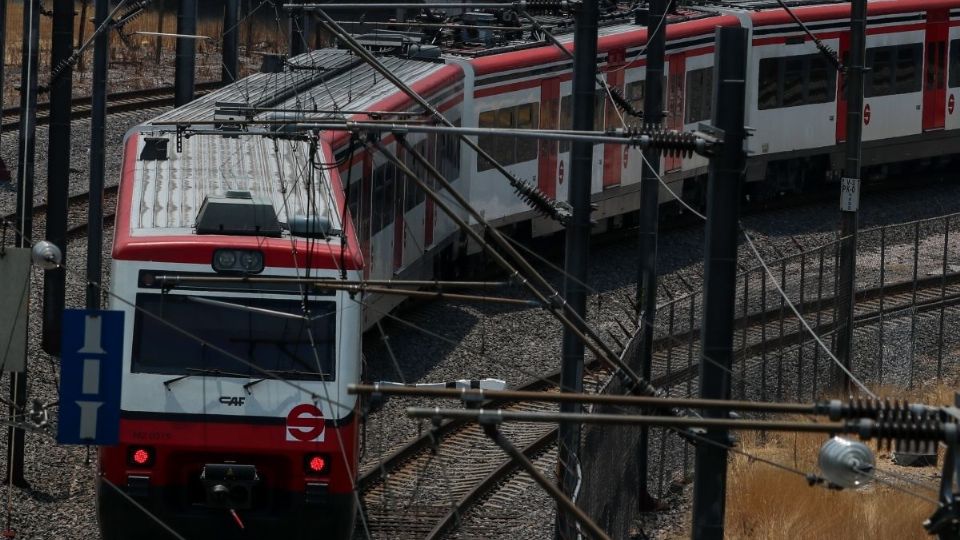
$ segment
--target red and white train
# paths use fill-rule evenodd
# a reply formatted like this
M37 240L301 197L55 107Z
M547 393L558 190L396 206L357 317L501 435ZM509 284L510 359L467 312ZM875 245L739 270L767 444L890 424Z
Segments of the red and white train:
M112 262L113 308L127 313L120 445L101 450L99 500L104 539L143 537L153 522L129 503L131 499L185 537L348 537L357 507L358 404L345 387L360 380L360 333L399 302L396 297L335 292L304 286L299 278L339 280L431 278L473 250L451 221L382 156L356 148L347 132L322 132L301 141L252 128L241 134L218 114L224 102L249 107L258 119L277 118L287 110L348 111L350 119L390 118L391 113L420 112L412 101L348 51L330 48L293 58L283 72L256 74L134 129L126 138ZM738 25L751 29L745 123L755 129L748 141L747 194L761 197L797 191L833 179L842 166L846 105L836 72L789 16L772 1L725 1L673 13L666 28L666 125L689 130L710 117L715 26ZM863 161L868 179L904 168L944 167L960 152L956 98L960 85L960 0L896 0L869 3ZM503 21L495 14L464 14L462 21L480 28L445 31L411 47L408 35L378 57L391 71L461 126L556 129L570 126L571 64L556 48L516 28L488 29ZM554 233L560 226L534 214L493 169L453 136L406 135L489 221L518 236L533 237ZM639 207L640 154L618 145L597 145L594 152L593 197L599 229L628 223ZM597 49L600 74L639 108L643 105L646 30L630 18L607 17ZM481 136L478 143L517 176L535 182L548 197L567 199L569 145ZM849 3L796 1L795 12L818 37L844 57L849 47ZM668 186L693 204L701 204L707 162L702 157L663 159L662 174ZM598 91L596 128L622 127L618 114ZM550 22L560 41L572 48L572 20ZM261 281L208 280L216 275L285 278ZM425 173L387 136L382 140L425 177ZM322 235L304 233L304 224L324 230ZM660 201L668 204L673 196L664 188ZM189 129L179 136L168 123Z

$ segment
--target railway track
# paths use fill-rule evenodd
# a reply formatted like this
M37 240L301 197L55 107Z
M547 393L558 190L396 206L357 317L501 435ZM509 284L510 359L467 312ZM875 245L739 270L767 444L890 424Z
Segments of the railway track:
M174 87L164 87L113 93L108 96L107 114L112 114L173 105L174 101ZM76 97L72 100L71 119L86 118L90 116L92 105L90 96ZM20 107L10 107L3 110L3 117L2 129L6 131L20 129ZM49 123L50 102L44 102L37 105L37 125L43 125ZM200 96L223 86L220 81L198 83L195 87L195 95Z
M478 424L465 421L445 421L397 450L360 475L357 488L362 498L367 529L373 538L444 538L462 523L471 510L504 489L509 490L509 478L518 473L518 468L486 437ZM921 312L960 304L960 273L944 276L932 276L913 282L901 282L858 292L855 314L858 324L870 323L881 316L910 308ZM749 314L737 320L734 346L735 372L742 363L759 354L765 332L778 337L767 340L765 347L772 351L802 343L806 331L795 318L785 321L783 334L779 334L780 312L779 308ZM653 385L667 387L685 383L696 384L699 366L696 362L673 370L670 357L673 347L699 339L699 327L683 333L659 338L654 343ZM556 452L557 429L541 425L504 424L500 429L531 460L550 452ZM819 323L811 324L820 336L836 328L833 316L835 299L831 297L802 306L800 310L806 320ZM483 406L514 411L555 411L555 404L504 402L488 402ZM586 392L596 391L610 376L610 371L596 364L588 367L584 385ZM558 392L558 372L520 386L520 390ZM694 347L694 359L700 352Z

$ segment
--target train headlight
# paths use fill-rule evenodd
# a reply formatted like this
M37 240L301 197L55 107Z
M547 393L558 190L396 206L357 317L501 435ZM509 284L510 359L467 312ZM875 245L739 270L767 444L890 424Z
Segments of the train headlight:
M304 461L304 470L307 475L325 475L329 473L330 463L330 457L326 454L306 454Z
M259 272L263 267L263 258L261 252L251 251L244 251L240 253L240 265L246 272Z
M132 446L128 448L127 455L128 466L141 468L153 466L155 459L155 452L154 448L145 446Z
M238 273L253 274L261 272L264 268L264 260L263 255L260 251L254 250L222 249L218 249L214 251L212 264L213 269L218 272L225 273Z
M232 269L236 267L237 258L236 256L236 252L232 250L218 250L215 255L214 264L214 269Z

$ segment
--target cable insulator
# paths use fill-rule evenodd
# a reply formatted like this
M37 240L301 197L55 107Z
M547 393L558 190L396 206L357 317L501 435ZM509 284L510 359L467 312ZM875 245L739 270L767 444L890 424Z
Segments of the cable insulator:
M925 405L896 400L884 399L871 399L858 398L843 402L837 399L829 402L822 402L817 406L821 414L827 414L831 420L866 418L877 420L912 419L930 419L939 418L939 410L930 408Z
M936 451L936 443L944 439L945 431L943 423L938 419L929 418L915 421L881 420L863 419L852 421L847 425L851 430L856 432L864 439L872 438L877 440L879 448L890 450L892 441L900 441L915 449L915 453L932 453Z
M634 117L641 118L645 117L643 111L637 111L633 106L623 95L620 89L616 87L604 84L616 106L627 114Z
M687 158L692 157L694 153L704 153L706 149L706 142L695 134L674 130L666 130L658 126L644 125L644 129L628 128L626 133L633 146L643 149L651 149L659 151L662 155L670 157L682 157Z
M564 225L568 223L572 215L571 210L568 205L550 198L536 186L521 180L515 182L511 182L516 195L535 211Z

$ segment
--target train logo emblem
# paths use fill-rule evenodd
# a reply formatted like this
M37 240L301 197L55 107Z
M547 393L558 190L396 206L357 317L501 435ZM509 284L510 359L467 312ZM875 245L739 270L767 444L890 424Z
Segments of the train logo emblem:
M286 440L293 442L324 442L325 423L322 412L315 406L311 404L301 404L294 407L287 416L286 421Z
M871 109L869 104L864 105L863 115L863 119L864 125L869 125L871 118Z
M948 102L948 110L949 114L953 115L955 108L955 98L953 94L952 93L949 97Z

